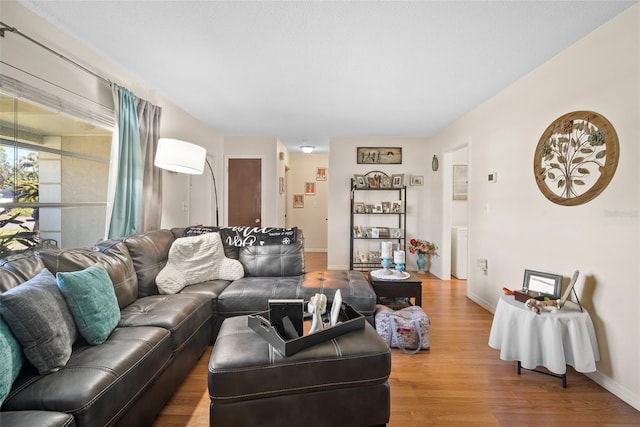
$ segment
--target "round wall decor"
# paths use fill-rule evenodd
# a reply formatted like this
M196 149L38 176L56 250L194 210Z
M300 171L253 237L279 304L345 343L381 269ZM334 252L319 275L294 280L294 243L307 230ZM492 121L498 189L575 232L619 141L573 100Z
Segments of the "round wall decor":
M561 116L549 125L540 138L534 156L534 175L539 189L547 199L559 205L572 206L583 204L597 197L606 187L613 177L617 167L619 156L619 141L615 129L607 119L598 113L589 111L576 111Z

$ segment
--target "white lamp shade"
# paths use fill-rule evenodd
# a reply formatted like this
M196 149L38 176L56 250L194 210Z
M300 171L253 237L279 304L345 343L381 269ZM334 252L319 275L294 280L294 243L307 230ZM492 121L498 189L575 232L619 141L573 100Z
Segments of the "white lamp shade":
M203 174L206 157L206 149L197 145L177 139L161 138L159 140L154 163L156 167L176 172L190 174Z
M315 148L314 146L304 145L306 146L301 146L301 149L304 153L309 154L313 152Z

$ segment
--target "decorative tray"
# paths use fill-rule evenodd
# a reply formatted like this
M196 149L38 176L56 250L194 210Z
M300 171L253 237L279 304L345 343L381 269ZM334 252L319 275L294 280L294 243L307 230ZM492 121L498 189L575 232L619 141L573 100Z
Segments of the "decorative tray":
M409 279L410 275L408 272L399 272L395 270L390 270L378 269L380 270L375 270L368 272L371 276L378 280L388 280L393 281Z

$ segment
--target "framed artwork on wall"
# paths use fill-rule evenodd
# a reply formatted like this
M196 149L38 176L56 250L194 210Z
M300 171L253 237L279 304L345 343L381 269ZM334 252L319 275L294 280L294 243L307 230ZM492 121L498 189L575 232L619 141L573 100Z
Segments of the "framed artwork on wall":
M410 185L413 186L420 186L424 185L424 177L422 176L418 176L412 175L410 179Z
M402 164L402 147L357 147L357 164Z
M402 188L404 185L404 174L396 174L392 175L392 188Z
M316 170L316 181L326 181L327 179L327 168L323 167L317 167Z
M306 182L305 185L305 194L308 195L315 195L316 193L316 191L315 182Z
M304 194L294 194L293 197L293 207L296 208L303 208L304 206Z

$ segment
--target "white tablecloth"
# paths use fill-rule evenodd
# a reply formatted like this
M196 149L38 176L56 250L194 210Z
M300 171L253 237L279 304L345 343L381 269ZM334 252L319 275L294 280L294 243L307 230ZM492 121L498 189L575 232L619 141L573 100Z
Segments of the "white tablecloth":
M532 369L542 365L552 372L561 375L566 373L566 365L571 365L577 372L594 372L596 368L595 362L599 360L599 353L593 324L587 310L581 312L576 304L568 303L561 309L537 314L525 307L524 303L515 300L514 296L503 295L497 305L489 338L489 346L500 351L500 359L507 361L521 361L522 367Z

